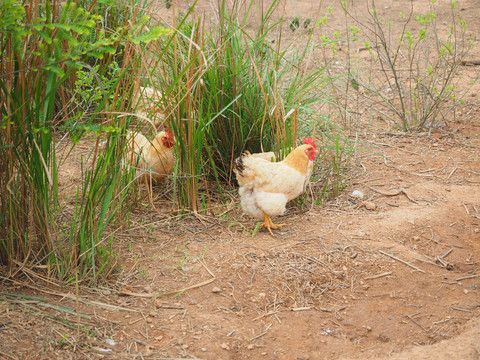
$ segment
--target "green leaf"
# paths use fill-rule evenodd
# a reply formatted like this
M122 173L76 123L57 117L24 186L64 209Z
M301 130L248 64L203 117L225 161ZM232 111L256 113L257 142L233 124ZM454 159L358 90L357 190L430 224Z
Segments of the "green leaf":
M139 35L139 36L130 39L134 44L147 43L159 39L160 37L169 35L173 33L173 30L165 28L158 26L156 26L150 30Z
M102 59L104 58L104 54L100 52L96 51L92 51L87 54L87 56L93 57L98 59Z
M62 69L57 66L53 65L49 65L51 66L46 66L45 69L50 71L56 74L61 77L65 75L65 73Z
M48 45L52 44L52 40L51 35L43 31L38 31L37 34L43 39L45 43L50 44Z

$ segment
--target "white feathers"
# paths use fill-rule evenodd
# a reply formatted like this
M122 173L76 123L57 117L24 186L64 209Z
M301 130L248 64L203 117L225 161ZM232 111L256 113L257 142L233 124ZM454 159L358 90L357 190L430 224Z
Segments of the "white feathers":
M307 182L313 166L313 162L309 162L306 172L302 174L300 171L284 162L271 162L265 159L265 156L257 154L250 155L246 154L241 158L236 166L237 179L240 186L239 192L241 199L241 204L242 208L246 214L256 219L261 220L264 218L264 214L271 216L283 215L286 209L287 202L297 197L304 191L304 187Z

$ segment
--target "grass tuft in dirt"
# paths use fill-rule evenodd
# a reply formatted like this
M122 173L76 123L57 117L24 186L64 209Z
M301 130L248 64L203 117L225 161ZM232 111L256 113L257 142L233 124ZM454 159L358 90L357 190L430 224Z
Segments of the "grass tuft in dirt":
M100 273L109 273L114 259L109 236L104 236L105 229L117 219L115 215L128 211L124 204L130 184L129 169L121 166L130 119L124 112L129 109L132 97L133 78L125 76L137 67L132 45L141 44L162 35L162 29L154 28L137 35L145 23L132 21L133 29L125 28L108 29L101 15L94 15L95 1L88 6L89 11L70 1L56 7L50 0L43 4L35 2L33 12L30 6L19 6L16 1L2 2L1 10L3 21L0 41L4 55L0 59L0 90L1 94L0 113L0 207L0 262L12 266L30 264L47 264L48 273L67 280L88 276L95 280ZM57 132L59 123L71 138L73 146L85 135L94 135L94 145L82 163L82 180L75 197L73 214L67 222L60 221L63 209L59 208L59 175L62 159L57 159ZM104 146L100 142L101 136L106 139Z
M296 145L297 138L312 135L331 146L328 139L335 137L337 129L329 123L329 119L314 110L317 104L328 101L328 95L322 90L333 80L327 77L323 67L309 68L314 47L308 34L305 48L301 50L296 49L293 42L285 43L282 39L282 29L287 28L284 20L275 20L274 14L282 5L275 0L261 17L255 29L247 31L246 22L254 10L253 2L248 5L242 15L240 3L235 2L230 6L223 0L219 4L213 21L193 16L193 11L182 18L176 17L175 32L168 38L161 39L154 52L148 55L158 56L158 61L152 61L156 66L148 68L148 77L161 92L166 126L171 127L177 139L177 152L178 166L174 176L176 198L180 206L196 211L201 207L200 189L210 182L215 182L216 186L206 186L207 190L214 188L223 197L224 183L234 184L232 166L234 159L247 149L252 152L274 151L280 159L287 155ZM175 17L176 12L174 4L171 13Z

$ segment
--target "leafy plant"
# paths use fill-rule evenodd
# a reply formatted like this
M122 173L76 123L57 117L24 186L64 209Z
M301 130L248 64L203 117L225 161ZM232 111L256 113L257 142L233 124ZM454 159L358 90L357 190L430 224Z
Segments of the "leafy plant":
M116 261L112 247L112 238L103 235L106 228L114 221L117 214L128 210L124 203L128 193L131 171L120 165L127 142L126 133L130 121L129 117L119 116L131 102L133 78L125 77L138 65L128 50L134 45L139 46L162 35L164 30L155 26L142 32L146 20L133 26L131 31L125 27L108 31L100 25L104 19L70 1L55 7L50 0L23 5L13 0L5 0L0 5L0 45L2 49L0 64L0 262L12 266L30 263L48 263L50 273L65 279L74 279L78 273L96 280L100 274L107 274ZM74 123L83 120L80 136L91 130L95 136L89 160L82 164L82 183L75 199L75 208L68 228L59 220L58 185L59 164L56 155L56 128L62 115ZM88 95L92 105L88 113L77 109L69 99L72 81L77 73L85 79L87 75L82 69L88 69L95 79L89 85L95 85ZM100 152L100 136L106 136L105 147ZM112 54L122 54L120 63L115 63ZM88 8L95 9L95 0Z
M461 101L466 92L459 92L456 85L461 66L475 44L475 40L467 34L467 24L458 11L456 2L451 2L451 12L449 16L449 25L442 29L437 23L437 16L435 8L436 1L431 1L429 12L414 16L412 1L408 14L400 13L397 19L385 19L380 17L374 0L369 3L368 15L371 21L359 21L359 17L352 13L344 1L343 5L347 18L353 21L355 25L349 25L349 38L354 41L363 39L364 47L370 54L372 63L380 71L365 71L349 72L350 83L357 95L366 97L374 107L380 106L389 111L382 111L382 116L393 114L396 123L404 130L436 126L439 121L445 120L447 116ZM401 23L401 34L396 38L392 33L392 20ZM352 57L348 64L352 64Z
M93 56L101 47L105 48L105 41L80 45L77 38L96 25L97 18L76 7L74 3L68 2L58 14L53 11L49 0L44 6L35 3L37 11L34 16L14 0L6 0L1 7L2 29L0 33L0 41L3 55L0 59L0 102L0 163L0 182L2 186L0 193L0 204L2 208L0 220L0 258L2 262L24 261L28 257L49 253L55 247L51 234L55 230L53 224L53 210L56 204L58 191L56 161L54 147L53 119L55 113L56 95L62 85L79 66L74 60L82 56ZM35 248L30 240L37 237L39 246ZM31 254L38 251L38 255Z

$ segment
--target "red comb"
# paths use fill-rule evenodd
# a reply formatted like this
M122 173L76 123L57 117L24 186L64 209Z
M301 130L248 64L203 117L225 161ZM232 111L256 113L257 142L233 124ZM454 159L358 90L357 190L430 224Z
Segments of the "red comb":
M170 148L174 146L174 139L172 135L170 130L169 129L165 129L164 131L166 135L165 137L162 137L162 142L165 147Z
M303 143L309 145L313 146L314 149L317 149L315 142L310 138L304 138L303 141Z

